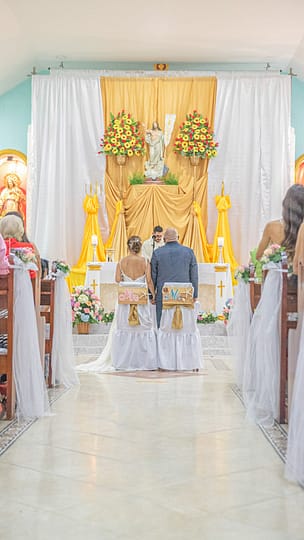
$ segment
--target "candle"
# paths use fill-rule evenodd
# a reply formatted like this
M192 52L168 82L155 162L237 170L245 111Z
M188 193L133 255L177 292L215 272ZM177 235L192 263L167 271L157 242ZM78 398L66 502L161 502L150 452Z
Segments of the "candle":
M92 246L97 246L98 244L98 239L96 234L93 234L91 237L91 242Z
M218 247L224 247L224 237L218 237L217 239L217 243Z

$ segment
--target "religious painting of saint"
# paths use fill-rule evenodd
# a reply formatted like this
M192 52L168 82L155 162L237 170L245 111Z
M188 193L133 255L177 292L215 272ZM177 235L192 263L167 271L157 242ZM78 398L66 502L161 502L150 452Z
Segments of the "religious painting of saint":
M9 212L16 212L20 213L24 220L26 220L26 183L27 171L26 156L19 151L11 150L2 150L0 153L0 218L5 216Z

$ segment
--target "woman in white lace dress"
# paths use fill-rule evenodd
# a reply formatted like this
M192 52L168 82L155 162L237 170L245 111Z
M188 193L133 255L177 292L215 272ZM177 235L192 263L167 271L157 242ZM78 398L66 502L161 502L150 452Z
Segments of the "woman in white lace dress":
M77 370L86 372L90 371L95 372L100 372L111 371L114 369L125 370L153 370L158 368L155 328L153 306L149 303L145 305L138 305L138 315L140 324L137 326L130 326L128 321L129 311L129 305L116 304L115 315L108 338L107 343L102 353L96 361L77 366ZM115 278L117 283L125 282L129 284L146 284L152 295L152 303L155 297L154 286L151 277L150 265L140 254L142 243L140 237L136 236L131 236L127 242L129 254L120 261L117 265Z

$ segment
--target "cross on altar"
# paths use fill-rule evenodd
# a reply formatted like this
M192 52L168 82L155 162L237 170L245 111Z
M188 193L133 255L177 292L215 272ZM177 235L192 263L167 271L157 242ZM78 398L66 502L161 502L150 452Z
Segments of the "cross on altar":
M89 287L93 289L95 294L97 294L97 296L100 296L100 272L102 264L101 262L97 261L92 261L94 262L89 262L87 263L87 267L85 281L85 287Z
M94 293L96 294L96 288L98 284L95 279L94 279L90 286L91 287L94 289Z
M221 289L220 290L220 297L223 297L223 289L227 286L225 285L224 285L222 280L221 279L219 285L217 285L217 288Z

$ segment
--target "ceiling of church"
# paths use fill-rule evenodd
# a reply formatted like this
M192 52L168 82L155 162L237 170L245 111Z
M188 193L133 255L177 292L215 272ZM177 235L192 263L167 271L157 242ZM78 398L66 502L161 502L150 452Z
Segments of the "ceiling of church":
M105 62L120 62L153 63L157 62L215 64L252 64L261 69L269 62L272 69L288 70L291 65L299 75L304 76L304 0L290 0L286 2L275 0L218 0L212 4L209 0L156 0L149 4L140 0L106 2L101 0L7 0L0 0L1 25L0 42L0 94L24 80L34 65L38 71L57 66L63 61L65 67L101 66Z

